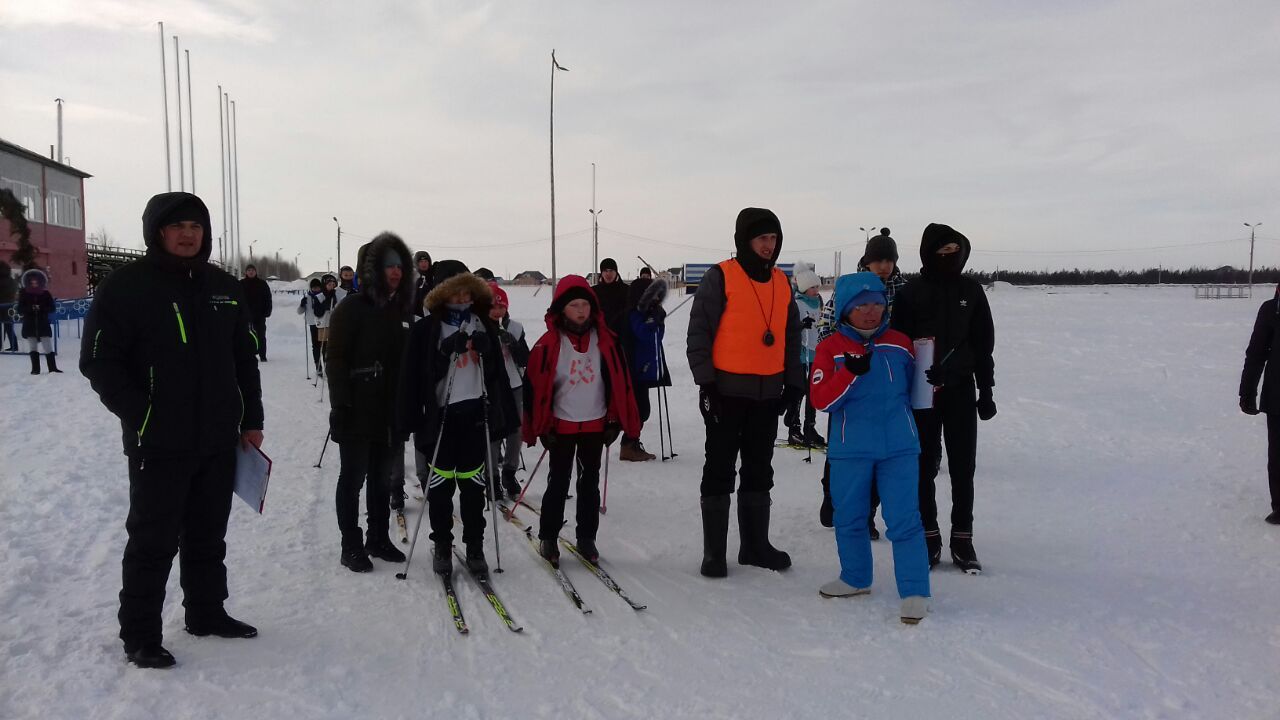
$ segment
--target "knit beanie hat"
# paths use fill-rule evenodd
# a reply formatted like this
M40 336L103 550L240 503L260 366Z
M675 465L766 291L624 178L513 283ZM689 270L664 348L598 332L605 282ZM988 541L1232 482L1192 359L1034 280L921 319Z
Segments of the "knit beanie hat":
M618 271L618 266L616 262L613 258L606 258L600 261L600 273L609 270Z
M497 282L491 281L488 284L493 296L493 306L505 308L509 308L509 299L507 293L499 286Z
M867 241L861 264L865 266L872 262L883 260L891 260L897 264L899 256L895 241L890 235L890 231L887 227L881 228L878 235Z
M804 293L809 289L821 286L821 280L817 274L808 266L803 264L798 264L793 274L796 287L798 292Z

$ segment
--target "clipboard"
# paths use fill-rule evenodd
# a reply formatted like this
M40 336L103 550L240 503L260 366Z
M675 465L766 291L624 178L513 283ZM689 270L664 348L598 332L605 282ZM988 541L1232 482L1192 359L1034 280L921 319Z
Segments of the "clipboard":
M260 515L263 511L272 465L272 460L257 448L240 442L237 446L236 470L234 492L251 508Z
M934 392L936 388L928 382L925 372L933 366L935 351L934 337L917 339L913 341L915 355L914 370L910 394L912 410L932 409L934 402Z

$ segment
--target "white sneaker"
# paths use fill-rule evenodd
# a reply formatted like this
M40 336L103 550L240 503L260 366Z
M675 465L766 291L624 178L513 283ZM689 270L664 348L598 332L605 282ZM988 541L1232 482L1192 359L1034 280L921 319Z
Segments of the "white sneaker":
M921 596L910 596L903 599L901 607L900 618L903 623L913 625L918 624L928 613L928 598Z
M821 587L819 592L820 596L828 598L853 597L853 596L869 594L871 588L859 588L849 585L838 578L825 584Z

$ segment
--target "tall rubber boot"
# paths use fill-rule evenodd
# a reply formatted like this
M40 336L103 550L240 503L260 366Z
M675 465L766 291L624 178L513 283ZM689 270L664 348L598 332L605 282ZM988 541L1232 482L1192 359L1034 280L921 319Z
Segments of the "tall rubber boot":
M41 374L39 359L39 354L34 351L29 353L32 368L30 374L35 375Z
M62 373L62 371L58 369L55 360L55 353L51 352L46 355L47 366L50 373Z
M730 495L705 496L701 499L704 545L704 554L701 566L701 575L708 577L720 578L727 576L727 534L729 522Z
M821 479L822 497L819 514L821 525L826 528L834 528L833 507L830 490L830 464L828 462L824 464L824 471Z
M770 519L771 496L769 492L743 492L739 491L738 513L741 541L741 546L738 561L740 565L751 565L773 570L782 570L791 567L791 559L787 553L773 547L768 538Z

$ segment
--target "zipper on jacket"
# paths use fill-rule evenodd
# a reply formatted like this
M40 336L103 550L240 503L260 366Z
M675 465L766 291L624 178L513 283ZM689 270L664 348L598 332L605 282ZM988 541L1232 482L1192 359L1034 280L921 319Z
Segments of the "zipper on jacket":
M150 366L149 371L148 406L142 425L137 434L137 446L141 446L144 434L148 426L150 417L152 413L155 381L154 370L154 366Z
M183 344L188 344L188 339L185 327L185 325L178 303L174 302L172 305L176 317L181 339Z
M910 411L903 407L903 411L906 416L908 426L911 431L913 438L918 438L918 434Z
M891 383L894 381L894 378L891 365L887 359L888 358L883 358L885 364L889 374L889 379Z
M95 334L93 347L91 357L96 359L98 352L100 336L103 330L99 329Z

